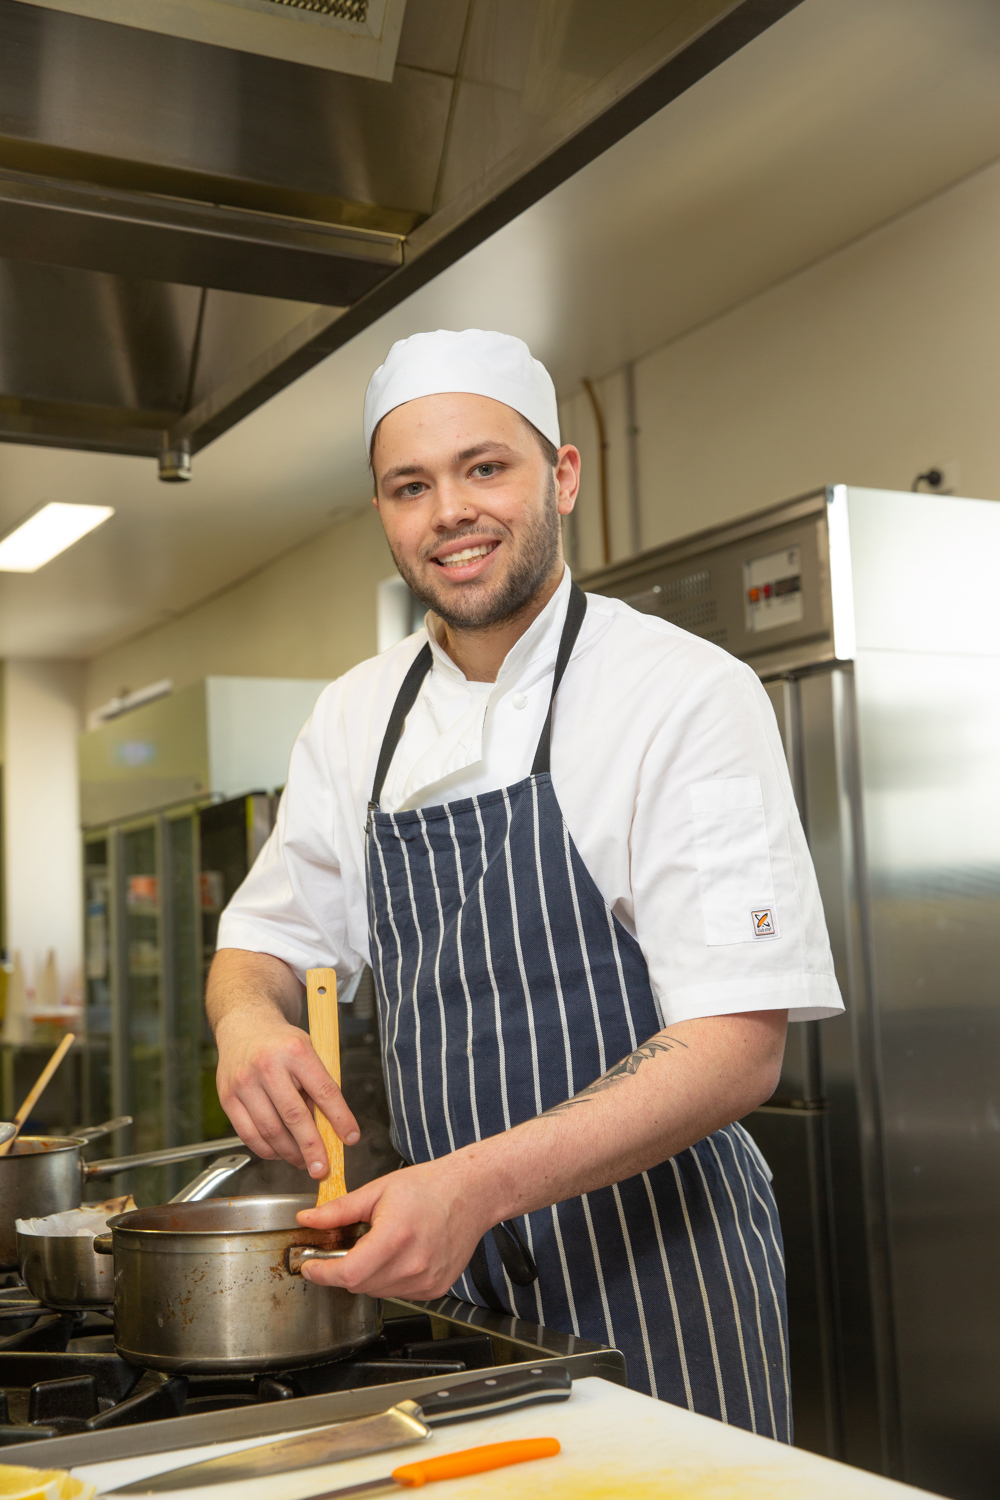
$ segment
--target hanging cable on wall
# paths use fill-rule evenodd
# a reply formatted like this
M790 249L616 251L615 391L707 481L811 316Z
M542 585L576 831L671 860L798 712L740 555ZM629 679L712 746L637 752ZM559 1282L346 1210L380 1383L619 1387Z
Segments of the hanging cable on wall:
M623 369L628 462L630 538L632 552L636 554L641 551L642 536L640 475L639 468L639 432L634 362L629 362Z
M582 382L591 403L598 434L599 446L599 489L603 562L606 566L611 560L610 527L608 501L608 478L607 457L608 443L603 413L591 380L584 378Z

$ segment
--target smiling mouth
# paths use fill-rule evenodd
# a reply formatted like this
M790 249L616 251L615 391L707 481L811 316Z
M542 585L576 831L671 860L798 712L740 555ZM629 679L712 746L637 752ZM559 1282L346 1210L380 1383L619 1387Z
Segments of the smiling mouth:
M499 544L498 540L466 547L458 551L450 553L443 557L437 557L432 560L441 568L456 568L477 560L488 555L494 551Z

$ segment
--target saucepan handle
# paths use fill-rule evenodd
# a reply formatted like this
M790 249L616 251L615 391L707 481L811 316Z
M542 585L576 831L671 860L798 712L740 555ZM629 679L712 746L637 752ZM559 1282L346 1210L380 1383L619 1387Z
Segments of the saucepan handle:
M330 1250L312 1246L291 1246L286 1253L286 1264L288 1271L292 1274L300 1274L304 1263L315 1260L332 1260L346 1257L350 1252L342 1249L336 1249Z
M220 1157L168 1201L173 1204L200 1201L213 1196L216 1189L251 1162L251 1157L249 1153L244 1152Z
M131 1125L134 1121L132 1116L124 1115L91 1127L86 1127L73 1132L74 1136L79 1140L89 1143Z
M113 1235L110 1231L95 1236L93 1243L93 1248L96 1253L102 1255L113 1255Z
M164 1165L205 1156L213 1156L232 1152L244 1145L239 1137L229 1137L204 1142L168 1148L124 1157L101 1160L80 1164L85 1181L111 1178L122 1172L144 1167Z

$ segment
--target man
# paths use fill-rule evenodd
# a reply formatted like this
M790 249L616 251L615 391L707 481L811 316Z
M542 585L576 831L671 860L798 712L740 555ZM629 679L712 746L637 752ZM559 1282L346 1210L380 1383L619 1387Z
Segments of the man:
M774 1092L788 1018L811 1019L841 1010L817 891L769 702L753 673L722 650L612 599L581 594L562 563L560 523L577 499L580 456L560 439L553 382L519 339L469 330L418 335L395 345L368 388L364 422L380 517L399 572L429 610L425 629L327 687L295 747L275 833L224 916L207 1000L219 1047L219 1095L239 1135L262 1157L280 1156L321 1177L327 1164L308 1105L315 1100L348 1145L359 1139L355 1120L295 1023L306 968L334 962L343 980L371 962L395 1144L410 1165L300 1218L313 1227L369 1221L372 1229L344 1260L308 1266L310 1279L380 1296L457 1296L623 1349L632 1386L785 1441L791 1441L781 1236L765 1165L738 1120Z

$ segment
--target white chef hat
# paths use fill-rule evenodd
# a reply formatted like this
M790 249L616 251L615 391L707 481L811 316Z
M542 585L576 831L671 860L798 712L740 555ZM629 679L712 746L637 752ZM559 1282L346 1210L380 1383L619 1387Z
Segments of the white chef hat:
M520 338L497 332L469 329L461 331L440 330L416 334L393 344L383 364L376 370L367 387L364 411L365 449L370 453L375 428L385 415L406 402L429 395L456 392L487 396L511 407L528 420L556 447L561 446L555 388L548 372Z

